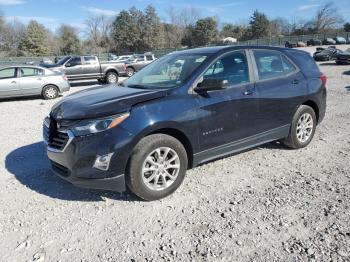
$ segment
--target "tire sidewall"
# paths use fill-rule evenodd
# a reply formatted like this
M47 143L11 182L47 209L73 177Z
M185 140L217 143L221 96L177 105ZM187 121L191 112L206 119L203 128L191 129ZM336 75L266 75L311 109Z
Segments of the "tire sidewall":
M295 148L303 148L309 145L313 139L316 130L316 126L317 122L316 115L314 111L311 107L304 105L302 105L297 111L293 119L293 120L291 128L291 139L293 144ZM304 113L309 113L311 116L313 120L313 129L311 134L308 140L303 143L298 140L297 135L297 125L300 118Z
M135 71L133 68L130 67L126 69L126 73L128 77L130 77L134 75Z
M111 84L117 84L118 82L118 75L114 72L108 72L106 76L106 83ZM109 81L109 77L110 75L114 75L116 79L116 82L111 82Z
M42 93L42 94L44 98L44 99L49 100L57 98L59 96L59 92L58 88L52 85L48 85L44 87ZM46 95L46 91L48 88L52 88L54 89L56 93L54 97L49 97Z
M127 175L127 183L130 189L137 195L143 199L148 201L161 199L173 193L182 183L184 179L188 164L187 155L186 151L182 145L179 141L169 136L165 135L161 135L157 137L160 139L148 140L151 142L143 144L140 147L136 146L131 159L130 162ZM158 191L151 190L144 182L142 176L142 167L147 156L153 151L160 147L168 147L174 150L177 154L179 158L180 162L180 168L178 176L172 185L164 190Z

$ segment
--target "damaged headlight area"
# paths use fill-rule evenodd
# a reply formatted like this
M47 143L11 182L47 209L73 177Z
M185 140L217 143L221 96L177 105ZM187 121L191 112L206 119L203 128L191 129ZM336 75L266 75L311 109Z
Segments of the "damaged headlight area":
M123 121L129 117L130 113L126 113L117 115L113 116L110 116L105 118L89 120L83 120L78 123L70 128L70 129L76 137L77 136L83 136L96 133L102 132L115 127L122 123Z

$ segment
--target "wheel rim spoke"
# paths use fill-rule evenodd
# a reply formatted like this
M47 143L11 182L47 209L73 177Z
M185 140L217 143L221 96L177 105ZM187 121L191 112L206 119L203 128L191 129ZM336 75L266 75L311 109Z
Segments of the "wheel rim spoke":
M176 151L168 147L159 147L154 150L146 157L142 167L142 177L143 181L148 188L152 190L159 191L164 190L171 186L178 177L181 165L180 164L180 159Z
M305 114L301 115L297 123L296 130L297 137L299 141L299 142L304 143L308 141L311 137L314 127L314 122L312 117L311 114L307 113L303 113Z

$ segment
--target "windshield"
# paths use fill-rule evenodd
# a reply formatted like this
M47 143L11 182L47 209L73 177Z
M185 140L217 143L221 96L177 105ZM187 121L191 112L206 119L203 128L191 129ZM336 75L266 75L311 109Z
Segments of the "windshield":
M131 87L149 89L163 89L174 88L184 83L187 79L203 62L208 56L204 54L188 54L178 53L180 54L173 53L165 56L157 60L127 80L125 81L123 85Z
M57 65L62 65L66 63L64 62L66 62L70 59L69 55L68 57L64 57L57 62Z

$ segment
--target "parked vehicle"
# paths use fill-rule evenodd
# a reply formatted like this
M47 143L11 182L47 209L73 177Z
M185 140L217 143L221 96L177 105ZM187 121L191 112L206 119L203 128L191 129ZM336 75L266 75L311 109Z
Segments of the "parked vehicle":
M57 64L51 65L47 64L43 65L45 67L55 71L63 72L68 76L69 81L95 79L112 84L118 82L118 77L125 74L125 65L123 64L107 62L103 63L102 64L96 56L87 55L83 56L67 56L59 60Z
M340 53L337 54L336 59L336 63L340 65L341 64L350 64L350 48L348 49L344 52Z
M318 39L309 39L311 40L307 41L307 45L310 46L317 46L322 45L322 41Z
M162 57L122 83L119 88L109 87L86 90L73 94L54 105L49 118L44 119L44 139L47 145L47 152L54 172L64 179L78 186L123 192L128 187L137 195L146 200L160 199L174 192L183 181L187 169L212 160L278 139L288 146L295 149L306 147L312 140L317 126L324 119L326 107L326 77L322 74L310 55L304 51L274 47L228 46L201 48L171 53ZM178 74L169 73L177 70Z
M322 44L325 45L335 45L336 43L337 42L333 39L331 38L327 38L323 40Z
M10 67L4 67L0 69L0 98L8 98L24 96L40 95L47 99L53 99L59 96L59 94L70 90L70 86L65 75L57 73L45 68L34 66L12 66Z
M301 41L298 41L297 43L297 47L307 47L307 44Z
M326 61L335 60L338 54L342 52L342 51L334 47L331 46L326 49L318 51L316 51L313 55L315 61Z
M136 55L131 58L127 61L125 62L126 68L126 74L129 78L130 77L143 68L154 61L156 59L154 55L150 53L145 53L147 54L140 55Z
M296 48L297 47L297 43L295 42L290 41L286 41L285 46L287 48Z
M347 42L345 38L343 37L338 37L334 38L334 39L337 45L338 44L346 44Z
M112 60L113 62L124 63L126 62L134 56L132 55L121 55L123 56L118 56L113 60Z
M347 40L347 44L350 44L350 37L348 37Z
M54 62L49 58L45 58L45 57L41 59L40 64L40 65L45 64L54 64Z

